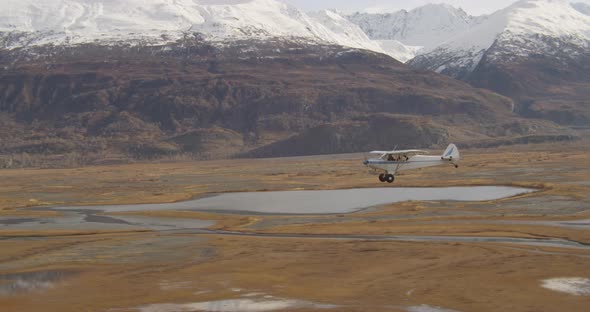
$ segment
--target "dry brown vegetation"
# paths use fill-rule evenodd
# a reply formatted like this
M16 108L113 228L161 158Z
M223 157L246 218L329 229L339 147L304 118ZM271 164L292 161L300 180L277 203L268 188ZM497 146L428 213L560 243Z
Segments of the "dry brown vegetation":
M62 48L43 47L30 58L27 51L0 51L0 65L5 68L0 74L0 167L71 167L177 157L200 160L241 155L251 155L265 157L355 152L387 146L411 147L439 147L449 140L461 143L471 140L488 140L488 144L508 144L531 136L541 141L570 140L572 132L546 120L524 119L513 110L513 102L508 98L432 72L414 70L384 55L330 46L280 46L281 53L259 42L248 42L240 46L222 49L214 48L196 40L166 47L148 47L133 49L122 47L82 46Z
M11 240L0 240L0 274L39 271L73 271L53 288L0 297L2 311L103 311L114 308L124 311L136 311L135 307L159 303L185 303L236 298L251 293L337 305L336 311L405 311L406 307L424 304L462 311L587 311L589 296L575 296L540 288L542 279L561 277L590 277L589 250L496 243L446 243L247 237L154 232L131 233L81 232L10 232L3 230L0 235ZM537 238L555 237L590 244L589 230L534 224L514 224L505 222L590 219L590 155L585 141L579 144L513 146L496 149L463 149L464 160L460 168L439 167L403 173L392 186L511 185L539 188L539 192L502 200L475 203L415 202L399 203L348 215L328 216L270 216L224 215L196 212L149 212L144 215L218 221L211 229L264 233L330 234L491 236ZM30 216L40 213L26 208L45 204L75 205L171 202L218 192L381 187L375 176L367 174L361 163L363 155L333 155L323 156L250 160L227 160L196 162L147 163L67 169L0 170L0 216ZM45 236L41 239L15 238L32 234Z
M243 159L204 161L158 162L103 166L94 166L71 169L22 169L0 170L0 210L49 204L83 205L104 204L157 203L184 200L211 193L226 192L307 189L332 189L382 186L362 165L363 154L337 155L247 160ZM518 185L544 188L546 192L557 194L564 193L583 194L587 186L579 184L588 180L590 163L587 156L587 140L570 143L510 146L490 149L472 149L463 152L464 159L459 170L443 167L438 167L402 173L394 186ZM433 150L432 154L440 153L440 150ZM568 183L558 183L566 179Z

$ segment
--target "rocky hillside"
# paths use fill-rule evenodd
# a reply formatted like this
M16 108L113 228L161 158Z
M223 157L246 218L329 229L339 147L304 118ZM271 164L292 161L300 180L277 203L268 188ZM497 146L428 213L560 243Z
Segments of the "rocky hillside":
M414 69L386 55L382 46L368 38L360 28L336 13L330 11L308 14L276 0L170 1L161 0L110 2L94 0L6 0L0 3L0 167L85 164L159 158L207 158L246 156L282 156L365 151L372 149L441 146L450 142L472 145L483 141L487 145L570 139L569 132L545 118L564 124L585 122L584 111L551 97L555 89L544 88L542 96L553 101L535 102L539 88L553 82L555 66L535 73L537 80L513 74L514 64L504 67L480 65L469 74L471 84L502 92L510 98L431 71ZM585 64L568 63L572 83L559 88L560 95L584 96L584 85L574 85L586 78ZM481 60L503 52L489 48ZM389 41L390 49L408 47ZM554 63L539 61L538 66Z
M334 46L298 45L281 41L237 41L221 49L195 39L188 39L171 45L152 47L105 46L47 47L30 50L0 51L0 123L0 154L14 156L22 162L21 155L43 155L83 163L131 158L137 159L186 155L199 158L226 157L245 154L263 156L348 152L387 147L425 147L444 144L451 140L463 141L554 133L560 133L560 129L551 123L523 120L515 117L511 100L491 92L473 88L465 83L426 71L416 71L382 54ZM282 144L290 148L277 149Z

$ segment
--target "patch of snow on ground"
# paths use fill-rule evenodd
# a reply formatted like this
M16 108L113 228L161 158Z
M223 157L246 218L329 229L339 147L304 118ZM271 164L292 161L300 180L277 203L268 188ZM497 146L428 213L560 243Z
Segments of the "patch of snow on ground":
M542 287L552 290L567 293L573 295L582 296L586 296L590 295L590 279L586 278L581 278L577 277L575 278L556 278L543 280Z
M455 310L432 306L423 304L424 305L408 307L406 310L409 312L459 312Z
M288 309L301 308L326 309L332 309L338 307L334 305L324 304L318 304L311 302L300 300L275 298L275 299L249 299L233 299L203 302L177 304L173 303L154 304L142 306L135 309L141 312L178 312L199 311L222 312L251 312L280 311Z

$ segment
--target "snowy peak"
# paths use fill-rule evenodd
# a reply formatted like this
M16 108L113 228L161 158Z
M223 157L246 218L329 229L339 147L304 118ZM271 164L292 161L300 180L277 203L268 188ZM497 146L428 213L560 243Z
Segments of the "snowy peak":
M471 18L463 9L454 7L448 4L443 3L435 4L431 3L420 7L415 8L409 12L418 15L438 18L443 21L449 21L453 22L458 19L459 20L467 20Z
M315 13L309 13L311 17L317 21L323 26L327 28L331 33L340 38L334 38L335 41L343 40L345 38L370 50L387 54L399 61L406 62L415 56L415 51L414 49L394 40L372 40L367 35L360 27L335 11L325 10Z
M304 40L310 43L316 42L334 44L384 53L379 45L368 38L360 28L334 12L328 11L318 13L311 16L292 6L277 0L76 0L3 0L0 4L0 47L13 48L51 44L76 44L98 42L102 44L130 43L161 44L175 41L189 34L199 33L201 37L214 41L249 39L285 38L285 40Z
M441 46L445 49L466 50L475 52L488 49L496 42L517 42L534 37L566 38L577 41L581 44L590 38L590 18L573 9L566 0L521 0L508 7L493 14L485 21L469 30L450 39ZM520 54L528 52L524 45L519 45L513 52Z
M533 33L556 37L584 35L586 38L590 37L590 18L582 14L573 8L567 0L521 0L505 10L500 11L501 15L507 15L507 24L506 29L514 33L529 34Z
M0 4L0 32L4 32L4 36L0 37L5 48L13 48L49 44L54 44L58 45L68 43L75 44L99 41L104 42L119 42L133 40L140 40L150 42L158 42L177 39L181 37L180 32L189 30L193 24L203 23L204 19L201 15L201 7L190 0L128 0L124 1L110 0L3 0Z
M480 20L471 16L461 9L458 9L446 4L429 4L409 11L404 10L393 13L380 14L358 13L349 16L350 20L361 27L369 36L371 39L380 40L397 40L407 45L423 47L428 50L435 47L449 38L457 34L467 30Z
M330 41L337 42L348 42L348 46L361 47L374 51L385 52L377 43L372 41L359 27L346 19L335 11L324 10L316 13L309 13L310 17L322 27L317 27L324 32L317 35L321 36L328 37Z
M541 54L555 56L559 54L569 57L574 56L587 48L590 41L590 17L579 12L572 7L567 0L521 0L506 8L491 15L484 21L468 30L450 38L436 49L418 57L411 62L414 66L431 69L457 77L460 77L474 70L484 56L489 61L505 61L517 57L525 57L532 54Z
M63 0L59 1L45 0L3 0L0 4L0 31L16 30L24 32L45 31L98 32L119 31L123 30L136 31L145 31L151 29L177 29L182 28L187 29L194 23L198 23L203 21L197 6L190 0L169 1L163 0L128 0L124 1L108 0Z
M358 13L345 17L335 11L326 11L306 13L280 0L37 0L1 0L0 5L0 48L11 49L49 44L58 45L74 45L86 43L115 44L166 44L190 36L215 42L249 39L276 39L314 43L333 44L385 53L401 61L412 59L418 54L430 54L444 50L447 56L453 51L462 51L462 57L472 57L472 66L494 42L516 42L515 38L529 38L533 35L556 38L566 38L583 46L590 36L589 6L581 3L570 5L567 0L522 0L490 16L473 17L463 11L446 4L430 4L411 10L385 14ZM519 46L520 52L528 50L522 42L511 46ZM540 45L532 44L531 48L538 49Z
M206 3L199 5L199 10L204 20L202 23L195 23L190 30L200 32L218 38L282 36L321 38L324 30L319 25L303 12L282 2L271 0L245 0L243 1L200 1Z

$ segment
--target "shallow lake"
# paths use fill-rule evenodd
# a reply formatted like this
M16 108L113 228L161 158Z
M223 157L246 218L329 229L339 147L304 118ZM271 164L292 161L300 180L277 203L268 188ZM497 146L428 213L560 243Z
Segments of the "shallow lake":
M589 248L588 246L574 241L553 238L537 239L502 237L475 237L386 235L382 236L358 235L308 235L286 234L262 234L206 230L215 222L208 220L122 215L104 215L110 212L172 210L204 211L224 213L283 215L306 214L336 214L351 213L367 208L392 203L408 201L483 201L499 199L534 192L534 189L497 186L478 186L472 187L421 188L386 188L312 191L292 191L241 193L227 193L184 202L161 204L62 207L37 208L37 210L58 210L64 214L59 217L24 218L0 218L0 229L43 230L117 229L122 230L152 229L158 231L188 231L195 234L287 238L411 241L478 242L503 243L572 248Z
M160 210L184 210L235 213L284 214L331 214L352 213L370 207L399 202L412 201L485 201L510 197L535 191L532 189L502 186L478 186L472 187L416 188L368 188L339 190L293 191L227 193L179 203L102 206L82 207L61 207L53 209L93 209L108 212Z

